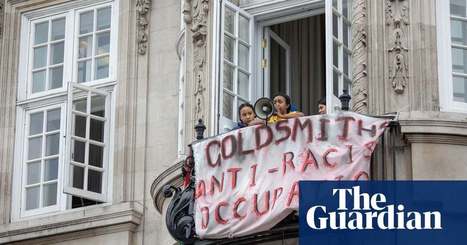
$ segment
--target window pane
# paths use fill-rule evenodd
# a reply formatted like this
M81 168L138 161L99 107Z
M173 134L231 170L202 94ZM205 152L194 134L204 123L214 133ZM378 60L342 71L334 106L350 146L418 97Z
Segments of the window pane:
M343 27L343 42L344 46L349 47L350 39L349 32L350 28L350 24L349 26L344 20L342 21Z
M63 79L63 66L59 66L57 67L51 68L49 71L49 83L50 89L60 88L62 87Z
M333 44L333 65L338 68L339 68L339 48L338 43L334 41Z
M36 113L30 114L30 120L29 135L36 135L34 134L42 133L43 129L43 112L38 112Z
M450 9L451 15L461 16L464 17L466 16L466 1L464 0L451 0L450 3Z
M107 56L105 57L97 58L96 60L96 64L95 79L100 79L107 78L109 75L109 57Z
M232 91L233 91L233 83L234 77L233 79L234 73L234 68L230 65L226 63L224 65L223 84L224 88L229 90Z
M90 139L101 142L103 142L104 138L104 122L99 120L91 119L90 122Z
M58 177L58 158L53 158L55 159L50 159L45 161L44 177L44 181L48 181L57 179Z
M234 54L235 40L227 36L225 36L224 43L224 58L229 61L233 63L234 61Z
M51 45L50 63L51 65L56 64L63 63L64 55L64 42L60 42Z
M92 34L91 36L87 36L79 38L79 43L78 58L82 58L89 57L92 55L92 51L93 39Z
M235 17L235 12L232 10L226 7L225 9L224 20L224 29L227 33L228 32L232 34L236 34L234 33Z
M77 115L74 115L75 118L74 123L75 121L74 128L74 135L77 136L84 138L86 137L86 117L81 116Z
M35 162L27 163L27 185L35 184L40 182L41 180L41 163L42 162L39 161Z
M335 38L339 38L338 31L338 21L339 17L334 13L332 14L333 24L332 22L333 35Z
M467 22L459 20L451 19L451 40L454 44L467 45L467 36L466 38L467 30Z
M78 83L86 82L91 80L91 61L89 60L85 61L78 62Z
M48 135L46 138L46 156L49 156L58 154L59 152L60 138L58 133L56 134Z
M453 72L455 72L467 74L467 50L452 47L452 68Z
M97 10L97 30L101 30L110 28L111 22L111 8L109 7L105 7L107 8L104 8Z
M106 116L105 115L105 96L101 95L95 95L91 97L91 114L94 115L102 117Z
M72 180L72 186L76 188L83 189L84 185L84 168L76 166L73 166L72 171L73 171Z
M90 11L84 12L80 14L80 18L79 33L82 34L88 33L93 31L94 11L92 10Z
M39 158L42 156L42 137L37 137L29 139L28 150L28 160Z
M238 94L244 98L250 99L249 98L249 77L248 75L244 73L239 71L238 76Z
M47 113L47 131L49 132L51 131L60 129L60 109L56 109L52 110L49 110Z
M238 65L242 68L248 71L249 71L249 48L246 46L240 43L239 42L238 57Z
M233 113L234 97L231 95L225 92L223 94L223 115L228 118L232 120L233 120Z
M38 186L34 187L26 188L26 210L29 210L39 208L40 187Z
M57 183L51 183L53 184L48 184L44 185L43 194L43 206L45 207L55 205L57 200Z
M337 97L339 97L341 91L339 91L339 84L340 76L341 76L338 72L334 71L333 72L333 94Z
M87 113L87 100L88 99L84 98L82 99L81 99L73 101L73 110L83 112L83 113Z
M47 46L42 47L34 48L34 54L33 67L34 69L44 67L47 65Z
M40 23L39 23L35 25L34 45L35 44L39 44L44 43L48 41L48 21Z
M110 32L106 32L98 34L97 35L97 40L96 51L95 49L96 55L98 55L105 54L110 52Z
M343 52L344 56L343 65L344 74L348 76L349 76L349 62L350 54L346 51Z
M46 71L45 70L41 71L33 72L32 79L32 93L40 92L45 90L45 83Z
M88 173L88 190L93 192L100 193L101 193L102 185L102 173L97 171L89 170Z
M51 40L55 40L64 39L65 37L65 18L59 18L61 19L56 19L52 21L52 27Z
M97 167L102 168L103 164L103 147L91 144L89 146L89 157L88 161L90 165Z
M249 43L249 19L241 15L239 15L239 38L243 40L244 41Z
M344 78L344 88L342 89L347 89L349 93L350 95L351 93L351 83L352 83L350 79L348 78Z
M85 143L83 142L78 141L74 140L73 142L74 144L72 158L73 161L81 163L84 163L85 157Z
M350 10L349 6L351 6L351 1L349 0L343 0L342 2L342 6L343 16L347 18L351 15L349 15Z
M467 84L467 79L462 77L454 76L453 77L453 95L454 101L461 102L467 102L467 90L466 92Z

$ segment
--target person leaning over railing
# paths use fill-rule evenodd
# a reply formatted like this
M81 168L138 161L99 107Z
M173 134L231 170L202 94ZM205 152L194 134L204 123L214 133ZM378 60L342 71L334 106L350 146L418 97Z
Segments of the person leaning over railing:
M264 122L261 119L257 118L255 113L254 110L254 106L249 103L244 103L239 106L239 107L238 111L240 120L237 124L237 125L233 130L245 127L260 124Z
M283 93L279 93L273 97L273 102L275 110L275 113L268 119L268 123L275 123L282 120L304 116L304 113L297 111L291 111L291 100L289 96Z

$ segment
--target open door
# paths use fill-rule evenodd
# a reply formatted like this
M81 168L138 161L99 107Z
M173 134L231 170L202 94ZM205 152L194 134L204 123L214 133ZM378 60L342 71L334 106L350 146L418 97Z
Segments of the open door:
M284 92L290 95L291 93L290 68L290 48L289 44L276 33L268 27L266 27L264 32L263 45L262 43L263 51L263 63L265 91L267 91L266 96L272 96L280 92Z
M326 30L326 90L327 112L330 113L341 107L338 97L342 94L344 89L347 89L351 95L351 91L351 36L351 0L325 0Z

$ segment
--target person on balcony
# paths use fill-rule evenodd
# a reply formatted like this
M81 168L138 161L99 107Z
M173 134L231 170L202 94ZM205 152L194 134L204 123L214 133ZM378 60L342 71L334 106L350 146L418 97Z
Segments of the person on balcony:
M300 117L305 115L301 112L297 111L291 111L291 101L290 97L286 94L282 93L278 93L273 99L274 109L275 107L275 113L268 119L268 123L275 123L282 120L287 120L287 119Z
M261 119L257 118L256 115L254 111L254 106L249 103L244 103L239 106L239 110L238 110L240 121L234 129L234 130L237 129L245 127L260 124L264 122Z
M325 98L321 98L318 102L318 113L322 115L327 113L326 102Z

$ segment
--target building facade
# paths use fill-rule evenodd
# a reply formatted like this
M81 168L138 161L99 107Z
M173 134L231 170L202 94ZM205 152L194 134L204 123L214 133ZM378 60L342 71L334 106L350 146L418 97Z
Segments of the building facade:
M237 105L282 91L291 95L293 104L307 114L317 113L317 100L325 97L330 112L341 107L338 98L344 89L352 92L351 110L372 115L392 115L395 123L381 141L373 156L371 179L467 179L467 0L120 0L0 0L0 243L21 244L174 244L175 240L166 232L165 213L170 200L164 197L164 185L181 186L181 168L196 134L194 128L200 118L206 126L205 136L218 134L231 129L238 119ZM279 242L296 243L294 238L270 238Z

